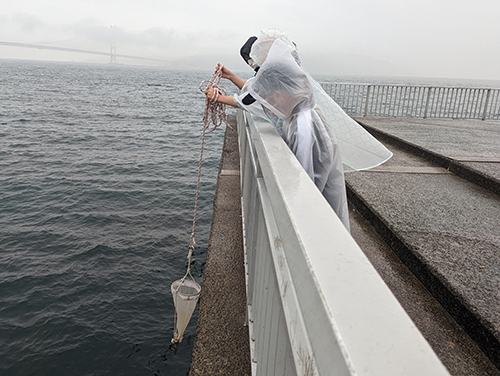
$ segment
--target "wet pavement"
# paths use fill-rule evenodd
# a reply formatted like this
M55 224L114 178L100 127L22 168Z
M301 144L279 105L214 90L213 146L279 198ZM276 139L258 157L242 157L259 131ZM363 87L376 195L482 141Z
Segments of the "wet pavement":
M474 179L460 177L437 164L433 163L436 159L451 160L483 160L483 162L467 162L472 171L477 163L482 170L478 171L493 187L500 170L500 122L414 119L374 118L359 118L361 122L394 153L394 157L384 165L372 170L346 174L350 204L369 224L405 265L477 344L496 366L500 367L500 197L493 190L483 188L474 183ZM462 374L496 374L484 371ZM429 156L428 160L414 155Z
M355 119L362 124L376 137L381 141L386 140L390 141L392 145L401 146L404 150L409 151L453 172L459 176L496 193L500 195L500 121L496 120L452 119L387 118L381 117L360 117Z

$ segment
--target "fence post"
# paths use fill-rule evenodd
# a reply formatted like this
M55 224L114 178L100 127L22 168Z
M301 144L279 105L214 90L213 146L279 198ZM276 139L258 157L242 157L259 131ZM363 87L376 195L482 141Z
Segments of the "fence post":
M483 115L482 120L485 120L486 116L487 109L488 107L490 96L492 89L488 89L487 95L484 107Z
M431 94L431 92L433 88L429 87L428 92L426 103L424 114L424 119L427 118L428 108L429 103Z
M368 116L367 115L368 108L369 98L370 93L371 85L368 85L366 99L364 113L364 117Z

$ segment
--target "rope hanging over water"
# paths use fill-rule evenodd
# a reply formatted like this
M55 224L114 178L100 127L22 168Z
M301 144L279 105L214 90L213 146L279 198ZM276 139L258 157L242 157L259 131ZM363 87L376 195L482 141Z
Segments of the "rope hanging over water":
M223 123L231 128L227 121L225 110L227 105L217 102L219 95L226 95L226 92L218 86L220 80L222 76L222 65L218 64L210 80L205 80L200 83L200 90L205 93L208 89L213 88L213 94L212 98L206 98L203 120L204 125L203 129L200 154L194 212L192 229L189 246L187 270L183 278L174 282L171 287L175 305L174 328L174 337L171 342L176 346L182 341L183 335L191 316L197 301L201 289L194 279L191 273L191 260L195 245L195 232L201 177L201 172L205 139L206 131L212 132ZM192 281L185 281L188 275Z
M204 122L202 137L198 172L197 187L196 191L192 230L190 241L188 257L188 269L186 274L182 280L184 280L190 272L191 259L195 244L195 230L199 195L201 178L201 172L205 139L206 132L207 130L211 132L224 123L231 128L227 121L225 110L227 105L217 102L219 95L226 95L226 91L218 86L222 75L223 64L218 63L212 76L209 80L203 80L200 84L199 88L204 94L210 87L214 89L212 98L206 98L205 103L205 109L203 119L203 124ZM209 127L213 124L212 128Z

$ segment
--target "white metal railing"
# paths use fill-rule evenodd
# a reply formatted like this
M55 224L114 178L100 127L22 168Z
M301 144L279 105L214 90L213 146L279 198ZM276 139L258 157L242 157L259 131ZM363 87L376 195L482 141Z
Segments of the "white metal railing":
M324 89L339 105L348 114L354 116L380 116L403 117L440 118L467 119L481 119L500 120L500 89L485 88L419 86L361 84L343 83L325 83L320 83Z
M271 124L262 120L255 119L240 110L238 114L238 126L241 166L242 206L247 283L248 317L253 375L355 375L359 376L378 375L390 376L431 375L449 375L432 350L298 162Z

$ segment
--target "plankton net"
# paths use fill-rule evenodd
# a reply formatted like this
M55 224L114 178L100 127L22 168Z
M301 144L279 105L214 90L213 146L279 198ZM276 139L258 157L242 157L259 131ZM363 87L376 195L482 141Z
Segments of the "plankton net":
M181 342L185 331L195 309L200 294L201 288L199 284L194 281L194 279L181 279L173 282L171 286L171 290L174 302L175 309L174 326L174 336L171 342L175 344Z
M228 125L225 113L225 105L215 102L220 94L226 94L220 87L219 89L218 84L222 76L222 65L218 64L210 80L201 81L200 90L205 93L209 88L214 88L214 98L206 98L205 111L203 119L204 123L201 146L195 204L191 237L191 241L189 246L187 272L182 279L174 281L171 286L171 292L173 297L175 309L174 322L174 336L171 341L176 346L182 341L184 333L196 307L197 302L201 291L201 287L194 279L190 272L191 266L191 260L195 244L195 227L201 176L201 170L205 137L206 130L213 131L223 122ZM210 128L211 122L215 126ZM186 279L189 275L190 279Z

